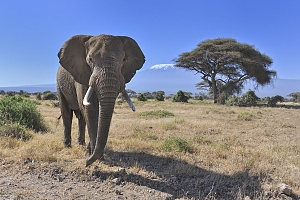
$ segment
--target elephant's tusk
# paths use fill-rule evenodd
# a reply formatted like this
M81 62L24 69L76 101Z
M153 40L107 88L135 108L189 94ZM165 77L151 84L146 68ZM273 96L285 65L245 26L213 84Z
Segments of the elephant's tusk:
M90 103L89 100L92 94L93 90L93 89L90 85L84 97L83 101L83 105L87 106L91 104Z
M131 108L134 113L135 111L136 110L134 105L130 98L125 89L122 91L122 93L123 99L124 97Z

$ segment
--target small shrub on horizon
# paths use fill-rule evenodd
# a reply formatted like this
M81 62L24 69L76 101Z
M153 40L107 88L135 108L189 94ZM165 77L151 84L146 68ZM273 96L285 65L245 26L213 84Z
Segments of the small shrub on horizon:
M267 102L268 106L273 107L275 107L278 102L283 102L284 100L284 98L282 96L278 95L274 96L270 98L267 98Z
M43 94L43 98L41 99L46 100L58 100L58 98L56 94L52 92L48 92L48 93Z
M139 93L137 96L137 99L140 101L147 101L147 99L144 95L143 93Z
M164 97L165 99L164 94L162 91L159 91L155 93L155 97L154 98L158 101L164 101Z
M36 95L36 99L38 100L42 100L42 97L40 92L39 91Z
M175 96L173 98L173 102L186 102L187 103L189 98L187 98L189 97L185 95L183 91L179 90Z
M249 91L245 93L240 97L232 96L227 99L226 104L232 106L249 107L258 105L257 104L258 99L259 101L259 97L257 97L254 91L250 90Z

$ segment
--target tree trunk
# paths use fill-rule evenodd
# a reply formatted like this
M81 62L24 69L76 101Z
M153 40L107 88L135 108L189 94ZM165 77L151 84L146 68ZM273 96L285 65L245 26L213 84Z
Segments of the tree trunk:
M214 103L217 103L218 99L218 92L215 78L215 74L213 74L211 78L212 85L213 95Z

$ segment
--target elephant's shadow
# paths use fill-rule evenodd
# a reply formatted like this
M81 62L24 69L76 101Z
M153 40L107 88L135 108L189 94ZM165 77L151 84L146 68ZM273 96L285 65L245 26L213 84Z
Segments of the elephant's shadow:
M121 179L121 181L131 182L138 185L145 186L165 193L169 196L167 199L185 198L200 199L205 199L209 197L220 199L243 199L244 196L248 196L252 199L257 198L263 194L263 190L260 181L268 177L264 174L256 175L252 175L247 171L242 171L232 175L226 175L203 169L202 169L195 165L189 164L183 161L168 157L155 156L147 153L135 152L118 152L107 149L106 152L104 163L111 166L118 166L123 168L134 167L141 168L154 175L148 177L142 176L137 173L124 173L116 172L108 175ZM99 170L94 172L97 177L108 177L107 174L103 173Z

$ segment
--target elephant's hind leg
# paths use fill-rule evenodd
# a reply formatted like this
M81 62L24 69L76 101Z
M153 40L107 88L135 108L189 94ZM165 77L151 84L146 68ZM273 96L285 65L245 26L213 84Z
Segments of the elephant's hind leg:
M78 120L78 141L79 145L85 145L85 131L86 123L84 118L82 114L79 110L75 110L74 112Z
M63 95L60 91L58 91L59 95L58 94L59 98L60 105L62 120L63 118L64 130L64 143L65 147L71 147L71 128L72 124L73 112L69 107L66 100Z

